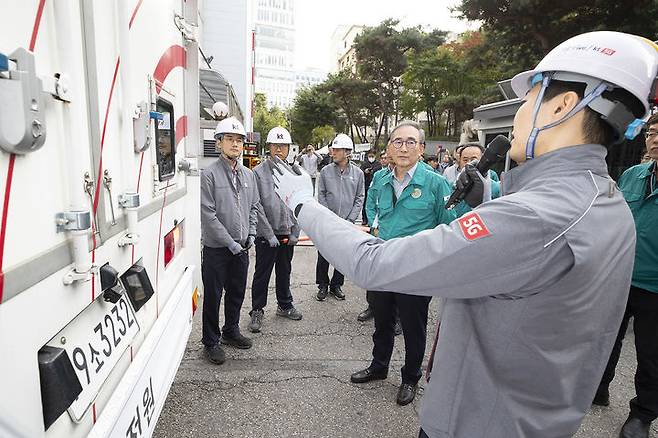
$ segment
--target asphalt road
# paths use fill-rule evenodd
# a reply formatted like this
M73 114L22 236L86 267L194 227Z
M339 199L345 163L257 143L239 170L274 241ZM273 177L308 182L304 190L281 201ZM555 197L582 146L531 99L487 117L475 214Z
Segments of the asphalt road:
M344 288L348 300L340 302L330 296L324 303L314 300L316 289L314 282L316 251L314 247L297 247L293 264L293 293L295 304L305 315L302 321L291 321L274 315L276 304L272 281L262 334L249 334L247 328L251 303L250 286L253 270L253 253L246 297L241 320L242 332L254 339L254 347L249 350L226 349L228 361L220 367L204 360L201 343L201 311L197 312L186 352L153 436L161 438L204 437L334 437L338 438L371 437L416 438L418 431L418 412L422 395L422 388L413 404L403 407L396 405L395 398L400 379L399 370L403 363L404 343L401 336L397 338L388 380L362 385L351 384L349 378L351 373L367 366L371 359L373 322L358 323L355 316L365 307L365 294L363 290L347 282ZM627 414L628 400L634 396L633 377L635 366L635 352L629 332L611 390L611 405L607 408L592 407L575 438L598 438L615 437ZM428 332L434 334L437 306L434 300L431 305L431 319ZM655 425L651 437L658 436Z

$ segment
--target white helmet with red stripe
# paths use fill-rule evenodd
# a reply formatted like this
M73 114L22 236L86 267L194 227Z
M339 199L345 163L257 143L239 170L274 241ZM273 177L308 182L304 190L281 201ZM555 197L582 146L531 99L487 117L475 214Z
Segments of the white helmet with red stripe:
M649 116L652 106L658 104L658 90L656 86L658 74L658 45L645 38L625 33L606 31L586 33L570 38L553 49L542 59L535 69L518 74L512 80L511 85L518 97L523 97L535 84L545 82L544 88L552 80L586 83L585 96L583 105L598 113L615 131L619 140L624 137L633 138L641 131L643 120Z

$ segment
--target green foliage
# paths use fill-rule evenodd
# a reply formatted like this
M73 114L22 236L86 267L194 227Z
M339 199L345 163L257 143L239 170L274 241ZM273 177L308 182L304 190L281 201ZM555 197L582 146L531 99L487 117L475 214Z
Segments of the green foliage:
M318 86L308 87L299 90L295 98L293 106L289 112L289 116L292 132L293 139L297 144L304 145L312 142L312 132L315 127L331 125L341 129L344 124L340 117L339 110L329 92Z
M256 93L254 100L254 110L253 121L254 131L261 133L261 147L264 147L267 134L273 128L277 126L288 127L288 123L284 112L276 106L269 109L267 108L266 97L263 93Z
M328 124L324 126L319 126L312 129L311 136L311 143L315 145L319 145L321 147L330 143L332 139L336 136L336 132L334 128Z
M399 116L401 85L401 77L408 67L407 54L410 50L421 50L434 47L445 40L446 32L434 31L429 34L425 33L418 27L396 30L400 21L393 19L387 19L375 27L366 27L363 32L356 37L353 46L356 52L358 72L360 77L364 80L372 83L377 96L377 106L370 109L378 112L379 124L374 141L376 145L387 122L387 117L391 115Z
M658 2L653 0L558 0L548 3L542 0L461 0L461 4L455 10L465 19L483 21L483 29L488 33L491 51L498 64L509 75L531 68L550 50L562 41L580 33L597 30L614 30L641 35L655 41L658 36Z
M485 37L479 32L466 32L456 41L420 51L411 51L409 55L409 65L402 77L404 88L401 104L405 117L425 111L427 118L427 136L434 137L441 134L457 136L462 122L472 117L473 108L487 101L497 100L501 97L495 86L496 81L502 79L500 71L490 61L485 50Z
M330 75L324 83L320 85L320 89L330 94L337 107L342 111L351 130L356 127L357 135L361 142L366 142L365 134L365 130L378 112L378 99L374 83L360 78L348 70L344 70L336 74Z

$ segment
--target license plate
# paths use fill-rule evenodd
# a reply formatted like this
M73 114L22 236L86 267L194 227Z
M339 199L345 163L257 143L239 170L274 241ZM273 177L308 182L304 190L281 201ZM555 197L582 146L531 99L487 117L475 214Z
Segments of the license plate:
M133 310L127 298L124 294L117 303L109 303L101 299L97 299L64 328L54 339L52 345L65 349L74 368L82 389L81 393L68 409L70 415L76 421L80 421L96 396L107 377L125 351L129 346L140 329Z

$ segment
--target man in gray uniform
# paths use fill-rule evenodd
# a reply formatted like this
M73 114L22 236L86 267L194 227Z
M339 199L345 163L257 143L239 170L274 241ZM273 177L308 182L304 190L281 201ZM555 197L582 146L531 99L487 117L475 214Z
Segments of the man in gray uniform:
M249 260L248 251L255 242L259 196L254 174L239 162L246 133L242 124L232 116L219 122L215 131L215 136L220 154L219 158L201 173L200 190L202 239L203 243L202 278L204 289L203 312L203 331L202 340L208 360L221 365L225 360L225 354L219 343L245 349L252 347L252 341L241 334L239 328L240 311L244 298ZM225 322L221 332L219 328L219 308L223 289L225 292Z
M351 138L344 134L338 134L332 142L333 158L333 163L324 167L320 173L318 184L318 202L342 218L352 223L356 221L363 206L365 194L364 175L360 169L349 161L349 156L353 148L353 143ZM344 300L345 296L341 289L345 279L343 274L335 268L331 280L329 278L329 264L319 250L316 268L316 282L318 286L317 301L324 301L330 292L337 300Z
M511 81L517 95L526 97L515 117L511 156L520 165L503 175L503 196L483 204L451 223L407 237L383 241L353 229L313 200L308 175L296 175L281 166L276 191L296 213L300 224L325 257L363 288L446 297L432 375L422 406L420 438L552 438L572 436L577 430L594 396L622 319L633 267L635 236L632 216L615 184L608 176L603 143L637 135L650 104L649 97L658 72L658 47L646 39L615 32L593 32L574 37L553 49L533 71L521 73ZM470 176L473 192L483 191L482 180ZM477 262L474 269L464 271L463 267ZM470 163L464 173L469 176L473 169Z
M291 264L294 252L294 247L298 241L300 230L295 218L275 193L272 172L272 158L277 157L284 161L289 154L289 147L292 142L290 134L285 128L277 126L270 130L267 137L267 143L272 156L254 168L262 209L259 214L255 247L256 251L256 262L252 285L252 309L250 313L251 319L249 326L249 330L256 333L261 331L265 307L267 303L268 288L272 271L276 269L276 280L275 287L278 306L275 314L293 320L302 320L302 314L293 305L293 299L290 288Z

